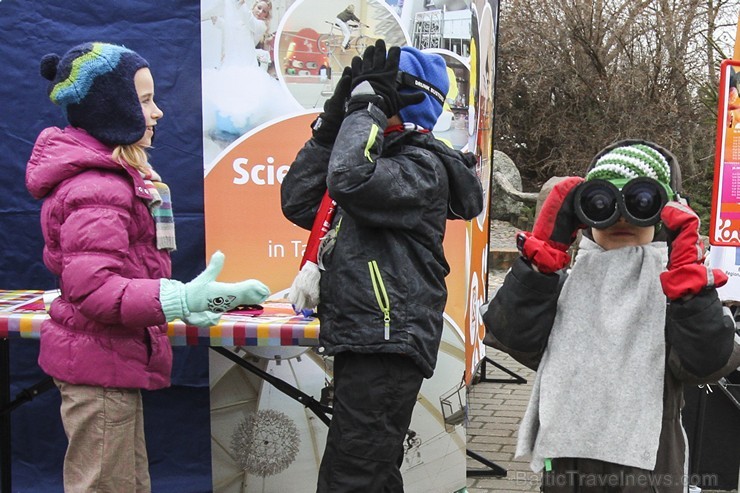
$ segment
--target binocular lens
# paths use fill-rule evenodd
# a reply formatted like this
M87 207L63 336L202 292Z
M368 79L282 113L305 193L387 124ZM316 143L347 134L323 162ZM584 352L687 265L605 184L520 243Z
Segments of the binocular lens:
M584 215L595 223L599 223L610 218L614 212L617 205L617 200L612 190L606 187L598 186L593 186L581 193L579 206Z
M635 218L644 220L649 219L659 214L664 204L658 189L655 185L647 182L642 182L630 188L629 190L623 191L623 195L626 209Z

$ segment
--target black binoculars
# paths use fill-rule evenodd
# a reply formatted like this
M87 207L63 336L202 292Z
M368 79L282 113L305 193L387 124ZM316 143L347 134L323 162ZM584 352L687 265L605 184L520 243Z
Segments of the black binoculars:
M598 229L604 229L616 223L621 215L630 223L642 227L656 225L660 220L660 213L669 200L669 194L665 187L656 180L646 177L639 177L628 180L618 180L614 182L601 179L595 179L583 182L576 189L574 198L576 215L586 226Z

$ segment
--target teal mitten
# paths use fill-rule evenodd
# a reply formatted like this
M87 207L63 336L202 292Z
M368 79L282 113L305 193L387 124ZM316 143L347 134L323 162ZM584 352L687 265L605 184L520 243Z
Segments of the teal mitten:
M218 324L223 313L218 313L206 311L204 312L193 312L188 315L184 316L182 319L185 323L192 326L203 327L210 327Z
M167 321L177 318L185 320L190 317L195 325L199 325L196 320L206 323L214 318L207 312L215 314L223 313L240 305L258 304L264 301L270 293L269 288L258 280L251 279L235 283L225 283L215 281L223 266L225 259L223 252L217 251L212 256L206 269L193 280L185 284L179 281L167 279L160 279L160 301ZM191 316L196 313L206 313L206 316Z

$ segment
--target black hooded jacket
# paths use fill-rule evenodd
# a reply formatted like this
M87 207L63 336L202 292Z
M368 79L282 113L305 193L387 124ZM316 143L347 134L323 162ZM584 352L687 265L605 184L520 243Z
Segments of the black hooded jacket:
M553 461L552 470L543 476L544 491L562 493L580 492L579 478L609 477L629 478L641 487L629 488L629 492L683 493L686 479L687 446L681 420L683 385L712 383L736 369L740 363L740 343L735 335L735 324L732 317L726 315L715 288L708 287L689 299L667 301L665 323L666 350L662 408L663 416L655 469L647 471L590 458L560 458ZM546 349L559 307L561 290L567 276L564 270L552 275L535 271L528 261L520 257L514 262L503 283L484 310L483 321L486 327L485 344L505 352L524 365L537 370ZM651 145L665 156L671 168L671 188L678 193L681 189L681 174L676 158L667 150L651 142L639 140L625 140L613 144L601 151L593 160L589 168L605 153L618 146L637 144ZM573 351L573 358L588 359L588 355ZM623 307L614 306L616 314ZM559 479L571 478L557 485Z
M475 171L476 157L450 148L427 133L407 129L383 135L388 120L372 103L367 110L354 111L345 118L333 147L326 146L313 139L309 140L298 154L282 184L281 197L283 214L293 223L310 230L321 199L327 188L338 207L332 226L337 235L333 250L322 256L321 299L317 312L321 322L320 341L329 356L344 351L406 354L417 363L427 378L431 376L435 366L443 325L443 313L447 298L445 278L449 271L442 244L448 219L472 219L483 211L483 196L480 181Z

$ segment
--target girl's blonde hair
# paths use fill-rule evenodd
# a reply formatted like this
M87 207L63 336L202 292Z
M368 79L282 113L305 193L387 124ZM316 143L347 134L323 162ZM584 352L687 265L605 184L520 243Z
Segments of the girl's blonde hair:
M133 144L119 145L115 147L112 153L112 157L120 163L123 164L125 163L133 167L142 173L146 173L149 168L148 159L148 155L144 147L136 143Z

